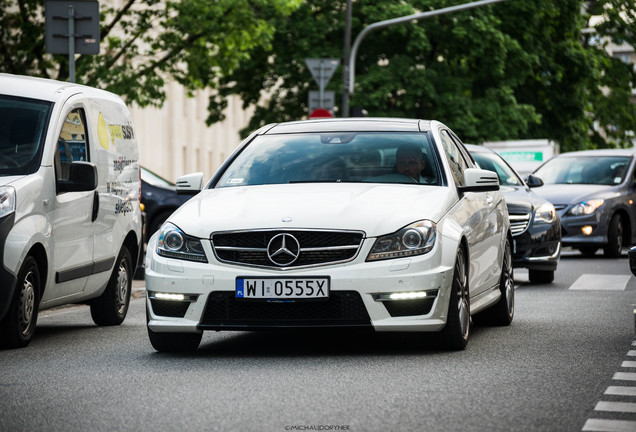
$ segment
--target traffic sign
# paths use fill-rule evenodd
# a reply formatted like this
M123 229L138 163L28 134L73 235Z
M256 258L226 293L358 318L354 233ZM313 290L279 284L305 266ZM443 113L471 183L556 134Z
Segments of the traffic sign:
M325 88L327 84L335 72L340 63L340 59L318 58L306 58L305 62L321 91Z
M99 54L100 44L100 34L99 5L98 1L78 1L56 0L46 0L45 5L45 45L47 53L56 54L69 54L72 50L73 54ZM69 48L69 39L72 44Z
M309 113L318 108L323 108L332 109L335 105L335 91L323 91L322 99L319 91L309 91L308 102Z
M308 118L310 119L319 118L332 118L335 116L328 110L323 108L320 108L313 110L310 114Z

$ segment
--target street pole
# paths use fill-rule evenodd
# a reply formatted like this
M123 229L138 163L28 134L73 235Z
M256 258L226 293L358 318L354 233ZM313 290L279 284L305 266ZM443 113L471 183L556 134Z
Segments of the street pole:
M68 40L69 62L69 80L71 83L75 83L75 21L74 6L69 4L68 9Z
M366 27L356 38L352 47L349 58L345 57L345 61L349 68L349 74L348 87L350 95L354 93L355 67L355 59L359 45L365 36L372 31L393 25L432 17L488 5L508 0L483 0L470 3L435 10L378 22L372 24Z
M342 110L341 117L349 117L349 106L348 77L350 65L351 32L352 8L351 0L347 0L346 5L346 14L345 29L344 48L343 81L342 106Z

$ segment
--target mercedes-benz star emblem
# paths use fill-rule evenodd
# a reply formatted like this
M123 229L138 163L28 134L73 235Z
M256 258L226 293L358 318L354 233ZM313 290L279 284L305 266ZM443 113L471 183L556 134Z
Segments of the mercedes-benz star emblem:
M279 266L286 266L291 264L296 261L300 253L300 246L298 240L293 235L285 233L275 235L269 242L267 248L267 253L271 262Z

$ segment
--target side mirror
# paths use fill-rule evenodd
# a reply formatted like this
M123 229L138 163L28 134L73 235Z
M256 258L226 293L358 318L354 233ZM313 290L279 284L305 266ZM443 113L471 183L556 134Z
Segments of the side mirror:
M176 190L178 195L193 195L197 194L201 190L203 186L204 174L201 172L185 175L177 178L176 185Z
M531 188L539 187L544 185L544 183L542 179L538 177L531 174L525 179L526 184Z
M465 186L457 188L461 192L477 192L498 191L500 188L499 179L496 173L492 171L474 168L469 168L464 171Z
M78 161L76 162L72 162L69 166L69 176L68 180L59 180L57 183L57 188L59 193L70 192L76 192L91 191L97 189L98 179L97 166L91 162Z

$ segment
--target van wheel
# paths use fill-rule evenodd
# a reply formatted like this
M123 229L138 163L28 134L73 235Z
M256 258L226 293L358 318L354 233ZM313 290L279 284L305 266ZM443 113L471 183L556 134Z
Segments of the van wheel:
M156 351L161 352L188 352L196 350L198 347L202 338L202 332L196 333L169 333L153 332L148 326L147 331L151 344Z
M27 346L30 342L34 334L37 322L39 302L41 290L40 273L35 259L31 256L27 256L18 274L17 285L10 305L7 314L0 324L0 346L7 348L19 348Z
M110 279L106 288L101 296L93 300L90 304L90 309L92 318L96 325L107 326L118 325L122 323L126 316L130 301L132 285L132 260L128 249L124 246L121 250L118 257Z
M453 276L447 316L447 322L441 332L441 342L447 348L453 350L463 350L467 345L470 333L470 302L469 298L466 255L465 257L463 246L460 245L457 253Z

